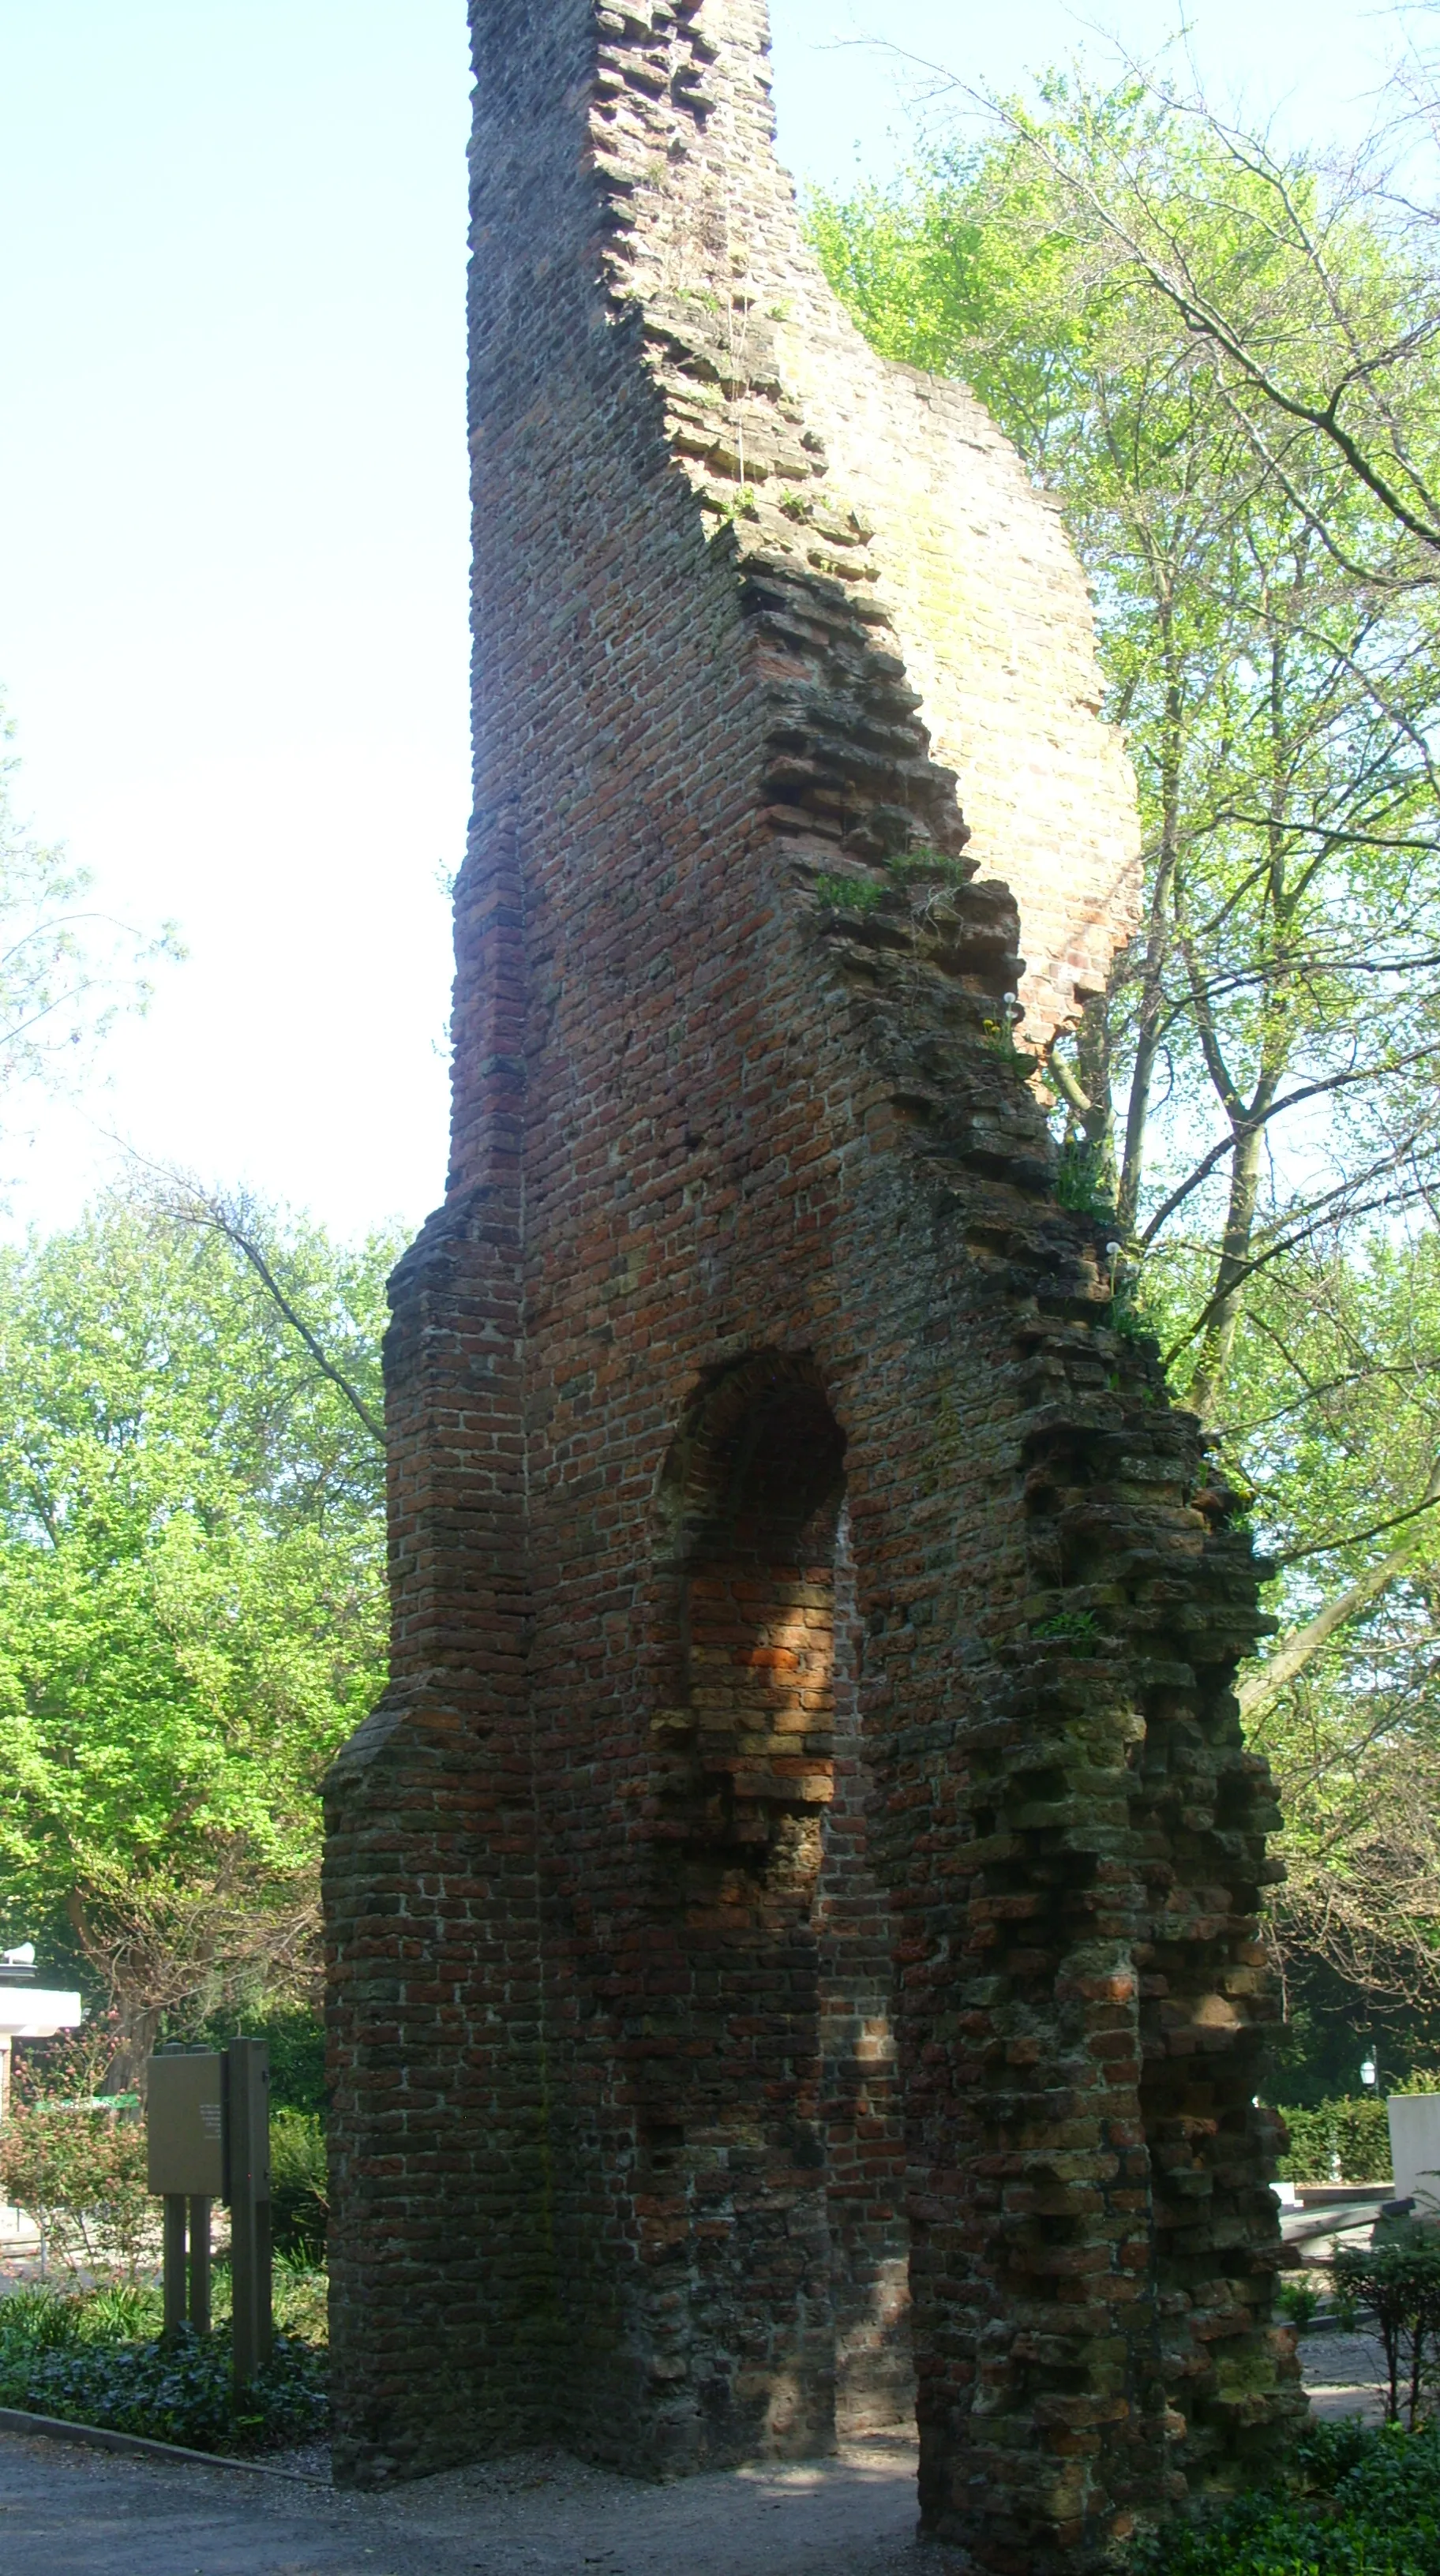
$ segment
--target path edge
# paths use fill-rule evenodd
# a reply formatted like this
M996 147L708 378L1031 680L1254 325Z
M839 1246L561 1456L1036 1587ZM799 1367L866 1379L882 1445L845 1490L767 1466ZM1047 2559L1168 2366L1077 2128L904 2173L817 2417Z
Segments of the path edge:
M235 2455L214 2454L108 2428L93 2426L0 2406L0 2431L36 2435L117 2453L254 2474L332 2492L330 2481Z

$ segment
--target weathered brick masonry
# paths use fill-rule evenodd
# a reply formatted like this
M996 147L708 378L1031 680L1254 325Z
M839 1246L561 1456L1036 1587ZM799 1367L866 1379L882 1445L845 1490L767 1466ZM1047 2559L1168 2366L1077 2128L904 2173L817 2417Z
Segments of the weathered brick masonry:
M1224 2478L1297 2407L1289 2337L1269 2324L1278 2249L1266 2117L1251 2107L1268 2008L1255 1929L1270 1789L1241 1742L1229 1677L1258 1628L1251 1555L1144 1343L1116 1328L1103 1241L1054 1199L1050 1149L1012 1028L1023 943L1025 1036L1070 1018L1132 922L1135 820L1124 756L1100 722L1088 603L1059 526L972 400L866 352L810 264L772 147L759 0L595 9L589 0L478 0L474 166L475 823L457 898L454 1143L446 1200L396 1274L390 1352L394 1684L330 1780L335 2341L342 2469L371 2481L554 2434L637 2470L810 2452L905 2407L912 2335L926 2519L995 2570L1082 2569L1128 2519Z

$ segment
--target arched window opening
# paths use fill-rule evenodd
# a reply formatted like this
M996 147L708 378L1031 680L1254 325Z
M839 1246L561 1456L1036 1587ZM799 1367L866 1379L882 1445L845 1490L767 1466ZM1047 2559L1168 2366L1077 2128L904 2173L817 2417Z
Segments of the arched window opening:
M684 1841L692 1860L726 1867L742 1861L808 1905L819 1860L819 1817L830 1791L834 1710L834 1579L837 1520L843 1495L843 1436L810 1364L776 1356L750 1363L716 1388L683 1438L684 1496L680 1537L682 1702L672 1734L688 1738L688 1759L672 1777L667 1794L684 1808Z
M665 2365L706 2422L709 2457L812 2451L836 2415L849 2431L895 2423L909 2407L903 2169L890 2034L888 1909L867 1857L866 1788L858 1721L858 1634L844 1501L844 1438L813 1362L774 1352L754 1355L701 1388L672 1447L661 1492L670 1611L654 1737L655 1924L639 2143L664 2319Z
M836 1528L843 1497L844 1439L812 1362L763 1352L701 1387L672 1446L662 1487L670 1637L653 1738L654 1906L637 2104L647 2252L653 2250L652 2336L675 2410L702 2428L690 2456L814 2455L834 2425L835 2345L827 2200L816 1900L834 1753Z

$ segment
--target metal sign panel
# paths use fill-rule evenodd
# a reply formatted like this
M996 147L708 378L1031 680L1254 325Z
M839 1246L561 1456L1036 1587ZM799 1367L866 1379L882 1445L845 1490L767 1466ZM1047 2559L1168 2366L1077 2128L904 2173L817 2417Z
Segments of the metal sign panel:
M147 2106L147 2180L150 2193L220 2199L224 2186L223 2159L222 2059L218 2053L199 2052L180 2055L154 2055L149 2062Z

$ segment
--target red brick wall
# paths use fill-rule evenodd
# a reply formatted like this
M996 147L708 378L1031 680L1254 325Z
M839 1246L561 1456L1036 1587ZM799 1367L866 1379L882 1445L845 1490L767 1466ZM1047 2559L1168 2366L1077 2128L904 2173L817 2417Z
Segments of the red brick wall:
M1010 894L967 873L953 775L934 763L893 623L866 570L770 501L730 521L699 492L663 374L710 363L635 291L648 187L725 296L750 250L716 220L729 71L755 87L755 13L486 0L478 13L472 313L477 810L457 904L454 1154L447 1201L398 1272L390 1355L395 1683L330 1782L335 2346L342 2472L371 2481L552 2433L639 2470L820 2450L850 2424L902 2404L913 2335L926 2519L995 2568L1081 2567L1130 2519L1222 2475L1294 2409L1287 2339L1268 2323L1278 2242L1255 2082L1268 2011L1255 1946L1267 1785L1241 1744L1229 1676L1258 1626L1250 1557L1146 1346L1116 1327L1097 1229L1055 1204L1045 1129L1010 1036L1018 925ZM674 127L667 151L627 171L606 122L618 92ZM774 447L820 486L827 471L782 384ZM896 2295L907 2234L912 2314Z

